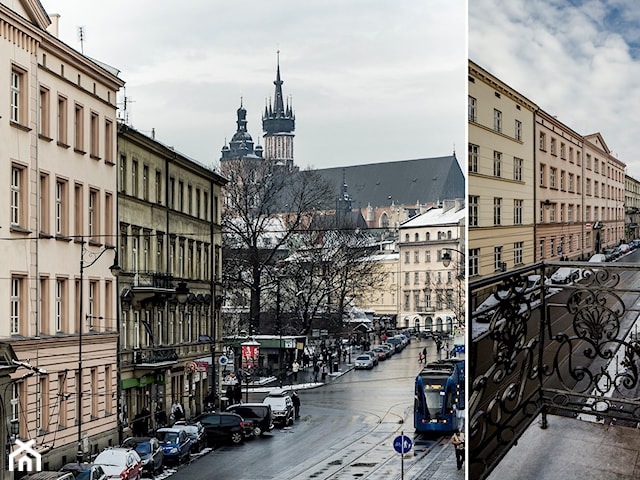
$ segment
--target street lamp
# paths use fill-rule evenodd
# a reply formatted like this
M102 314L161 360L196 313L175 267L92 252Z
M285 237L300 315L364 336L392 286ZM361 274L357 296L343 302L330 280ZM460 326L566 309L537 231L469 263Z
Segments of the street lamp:
M77 453L77 461L81 464L84 460L84 451L82 439L83 398L82 385L82 371L83 367L82 356L82 346L83 324L85 320L83 313L83 298L84 270L95 264L107 250L115 250L115 247L108 246L103 248L97 252L93 252L86 249L86 242L83 236L81 240L80 275L79 295L78 358L77 413L78 430L77 435L78 448ZM118 255L116 250L114 262L109 268L113 276L117 276L122 269L118 263ZM85 264L85 254L87 255L88 260Z

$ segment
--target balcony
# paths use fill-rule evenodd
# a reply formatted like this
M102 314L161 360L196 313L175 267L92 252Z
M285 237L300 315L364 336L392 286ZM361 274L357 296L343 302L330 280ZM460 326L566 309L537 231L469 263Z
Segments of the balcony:
M469 403L467 441L470 451L469 478L504 480L519 478L554 479L618 478L625 479L640 478L640 441L637 433L640 422L640 326L637 322L640 312L640 265L633 263L558 262L541 264L469 283L469 292L475 304L493 305L490 310L472 310L472 338L469 362ZM575 267L579 269L566 284L556 285L538 282L532 289L533 275L550 276L558 267Z
M133 354L133 361L136 367L144 367L155 368L172 365L177 363L179 358L178 353L175 347L151 347L149 348L144 348L136 349Z
M135 291L135 289L148 289L171 290L174 288L173 283L173 275L167 273L151 271L139 271L134 273L128 272L133 274L133 280L131 285Z

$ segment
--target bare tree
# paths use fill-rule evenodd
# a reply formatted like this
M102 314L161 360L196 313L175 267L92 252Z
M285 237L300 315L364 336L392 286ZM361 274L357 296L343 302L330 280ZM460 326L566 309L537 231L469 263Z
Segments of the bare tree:
M332 190L318 172L311 170L300 171L293 174L264 159L245 160L231 160L223 163L222 172L229 180L224 192L222 217L224 268L225 280L231 288L249 290L250 300L248 334L253 334L259 329L261 305L261 292L267 269L280 259L287 256L288 243L294 234L307 228L319 207L328 204L327 196Z

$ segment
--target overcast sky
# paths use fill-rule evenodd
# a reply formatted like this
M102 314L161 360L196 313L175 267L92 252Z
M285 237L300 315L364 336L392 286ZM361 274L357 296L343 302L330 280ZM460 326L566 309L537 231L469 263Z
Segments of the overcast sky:
M469 55L471 59L580 134L601 133L607 145L619 159L627 164L627 173L640 180L640 160L637 144L639 130L638 113L640 106L640 9L636 0L470 0L469 5Z
M291 97L296 116L294 159L299 166L319 168L450 155L455 148L464 165L466 156L466 13L464 0L296 0L246 1L190 0L180 2L165 0L112 0L104 3L84 0L40 0L49 14L60 13L60 39L80 51L77 29L83 25L85 33L84 54L118 68L129 98L128 117L133 127L148 134L154 127L157 139L204 163L217 165L223 145L236 131L236 113L241 97L247 110L248 130L255 142L263 145L261 119L266 99L273 97L278 48L285 97Z

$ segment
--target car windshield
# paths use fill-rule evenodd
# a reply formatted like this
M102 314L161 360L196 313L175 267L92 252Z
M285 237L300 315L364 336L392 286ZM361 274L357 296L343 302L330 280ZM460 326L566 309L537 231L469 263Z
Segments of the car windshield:
M364 356L359 356L355 359L358 360L365 361L370 360L370 357L367 355L362 355Z
M99 454L94 461L95 464L108 465L112 465L117 466L126 464L124 453L119 451L114 451L106 450Z
M178 433L176 432L164 432L161 431L157 432L157 438L158 438L160 442L167 443L177 443L178 437Z
M145 442L143 443L138 443L135 448L136 451L140 454L145 454L150 453L151 449L149 443Z

